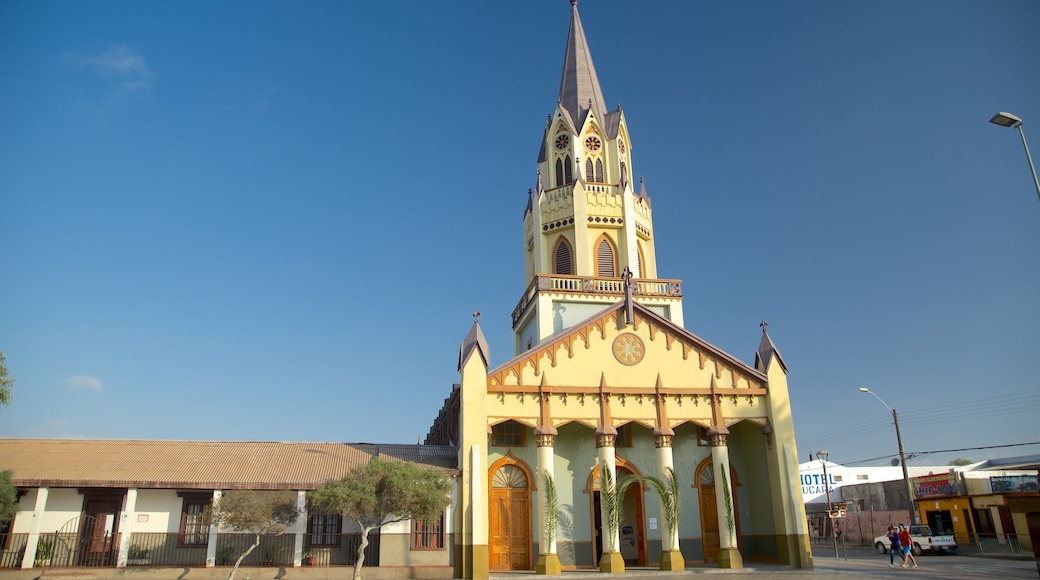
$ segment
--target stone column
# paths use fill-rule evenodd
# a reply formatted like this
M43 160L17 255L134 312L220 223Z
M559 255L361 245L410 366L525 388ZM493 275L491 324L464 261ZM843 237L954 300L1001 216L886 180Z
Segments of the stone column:
M728 430L724 426L709 428L709 435L711 442L711 452L715 482L715 491L720 534L719 568L743 568L742 557L737 546L736 533L736 514L733 509L733 489L730 477L730 471L727 441L728 437Z
M298 489L297 504L299 515L294 526L295 530L294 557L293 567L300 567L302 564L304 541L307 529L308 516L306 510L306 491Z
M553 445L556 434L556 428L542 426L536 430L537 446L537 472L535 476L538 491L537 496L538 506L539 554L536 566L536 574L543 575L559 575L561 571L561 564L557 551L555 529L550 539L550 531L545 525L548 501L546 480L550 478L554 480L554 452Z
M125 504L121 514L119 528L120 538L116 566L118 568L125 568L127 565L133 530L134 523L136 519L136 503L138 492L137 488L129 488L125 497Z
M41 487L37 489L37 495L34 507L32 519L29 530L25 552L22 559L21 569L32 569L34 566L36 553L39 541L41 520L46 507L47 500L49 493L49 487Z
M679 546L678 528L673 531L668 528L666 509L663 498L659 498L660 514L661 522L660 522L662 549L659 566L661 570L675 571L685 569L685 562ZM654 433L656 449L656 464L658 477L665 486L669 489L669 469L674 475L674 468L672 446L673 433L667 428L668 433L659 428Z
M625 569L624 560L620 552L620 530L610 531L608 521L608 515L605 510L605 503L602 497L603 493L613 493L614 489L605 490L601 489L600 509L601 513L601 536L602 552L599 563L600 571L606 573L623 573ZM616 487L617 479L615 448L616 429L609 427L597 429L596 435L598 456L601 470L607 470L612 476L612 480Z
M212 523L209 527L207 551L206 554L206 567L209 568L215 567L217 554L218 526L216 523ZM222 490L213 490L212 506L217 506L222 496Z

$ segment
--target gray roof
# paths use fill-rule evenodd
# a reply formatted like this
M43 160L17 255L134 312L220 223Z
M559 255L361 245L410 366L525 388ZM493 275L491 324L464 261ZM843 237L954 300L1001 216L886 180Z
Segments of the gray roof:
M559 99L563 106L570 114L571 119L576 123L585 120L591 100L592 107L599 119L603 120L606 113L606 107L592 59L577 9L577 3L572 1L572 15L567 39L565 57Z
M1040 454L987 460L972 468L972 470L991 470L995 469L1014 470L1040 470Z

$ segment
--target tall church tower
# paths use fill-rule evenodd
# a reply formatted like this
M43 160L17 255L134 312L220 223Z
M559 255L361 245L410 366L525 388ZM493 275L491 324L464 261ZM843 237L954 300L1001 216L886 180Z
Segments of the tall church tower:
M607 109L577 8L577 0L573 0L558 102L554 113L548 117L538 157L538 181L529 198L523 221L526 290L512 314L516 354L520 354L625 297L626 271L631 273L634 300L683 327L681 281L658 279L651 204L641 180L638 194L633 187L632 143L624 113L619 103L615 111Z

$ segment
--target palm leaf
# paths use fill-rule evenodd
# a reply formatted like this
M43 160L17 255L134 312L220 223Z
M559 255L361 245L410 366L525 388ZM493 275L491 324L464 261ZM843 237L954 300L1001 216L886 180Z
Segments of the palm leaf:
M546 494L546 507L543 517L543 524L545 529L547 545L555 541L557 535L559 506L559 500L553 477L547 470L544 470L543 475ZM544 548L547 554L550 546Z

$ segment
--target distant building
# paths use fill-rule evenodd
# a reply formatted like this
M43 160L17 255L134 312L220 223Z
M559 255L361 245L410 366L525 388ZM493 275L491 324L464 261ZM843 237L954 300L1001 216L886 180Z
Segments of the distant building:
M912 466L908 468L919 520L937 533L955 535L959 545L974 545L982 551L1030 551L1040 522L1040 486L1036 469L1040 462L1040 455L1014 458L996 459L965 466ZM847 507L844 529L850 541L870 540L891 524L911 522L910 503L901 467L849 467L827 462L832 504L844 503ZM822 467L819 460L800 464L800 480L806 500L806 510L811 526L826 536L830 531L826 510L825 490L822 486Z

